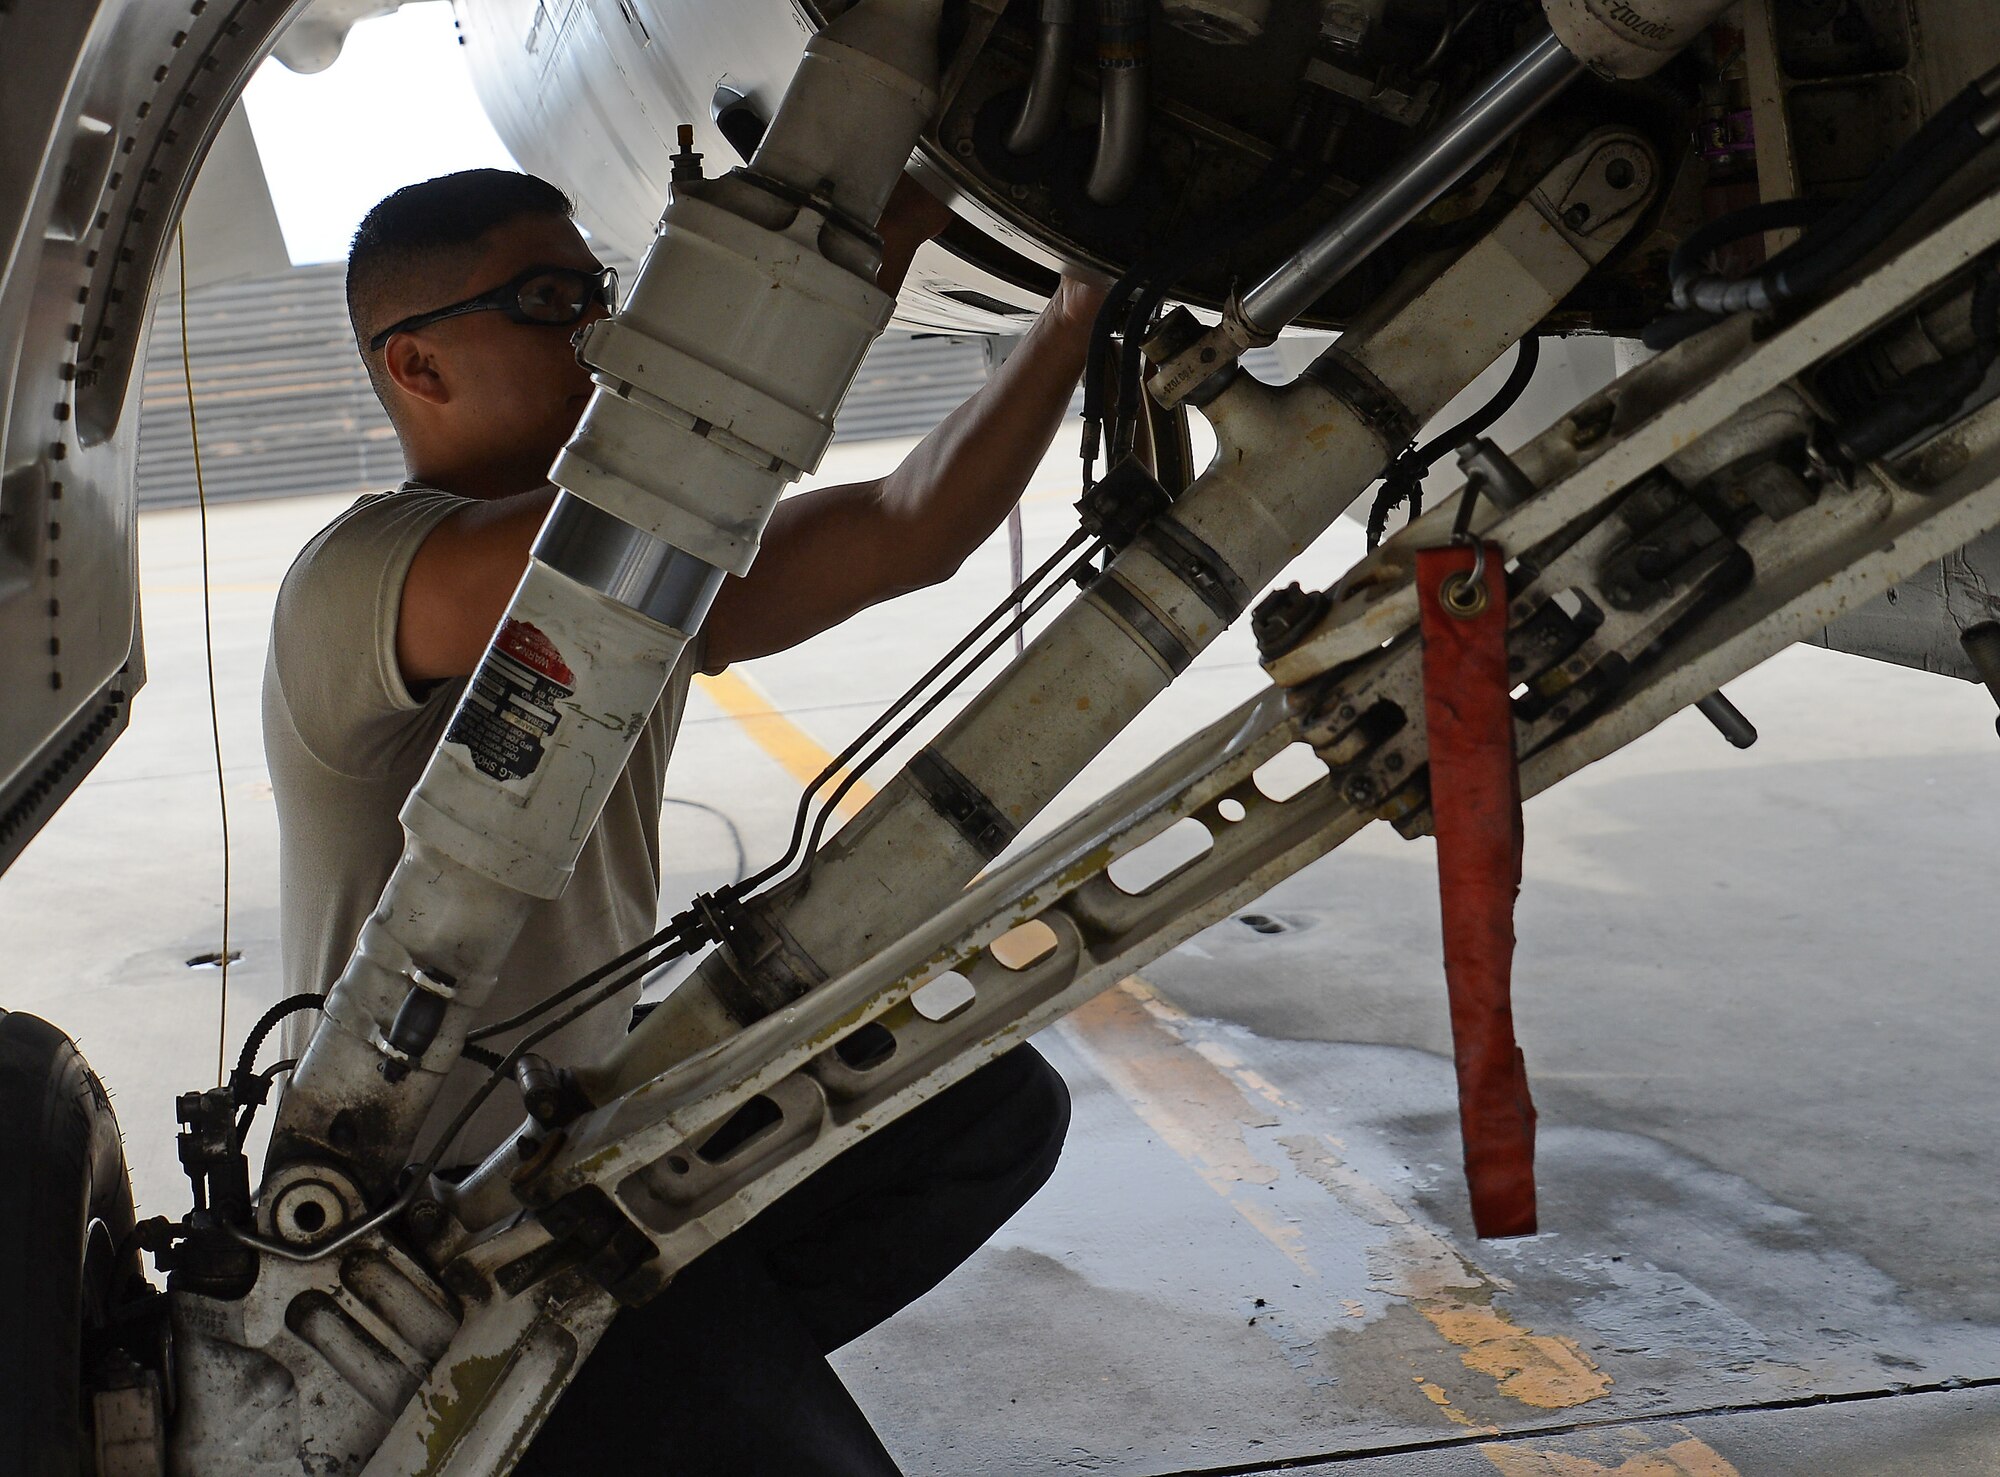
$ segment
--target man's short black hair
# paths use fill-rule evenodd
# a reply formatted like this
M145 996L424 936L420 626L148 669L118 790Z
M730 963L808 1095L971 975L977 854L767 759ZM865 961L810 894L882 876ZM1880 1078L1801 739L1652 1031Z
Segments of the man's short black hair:
M457 277L467 256L488 232L526 215L572 217L573 203L559 188L534 175L497 169L473 169L399 188L372 208L359 225L351 244L346 277L346 301L357 344L364 347L371 336L389 323L442 304L426 300L437 282ZM373 379L379 373L374 357L363 352Z

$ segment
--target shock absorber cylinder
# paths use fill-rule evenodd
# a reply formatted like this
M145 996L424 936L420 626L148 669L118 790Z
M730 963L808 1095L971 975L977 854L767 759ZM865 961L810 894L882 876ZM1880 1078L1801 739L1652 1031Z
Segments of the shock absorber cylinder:
M872 229L936 101L939 0L862 0L815 36L751 164L717 180L679 182L624 307L585 333L580 350L598 389L551 475L560 493L513 600L429 765L402 811L407 846L340 979L283 1101L268 1167L311 1158L340 1166L371 1201L391 1185L522 928L528 900L558 896L668 677L727 573L744 573L783 486L817 465L852 375L894 306L874 282L881 251ZM285 1234L283 1207L262 1206L264 1229Z

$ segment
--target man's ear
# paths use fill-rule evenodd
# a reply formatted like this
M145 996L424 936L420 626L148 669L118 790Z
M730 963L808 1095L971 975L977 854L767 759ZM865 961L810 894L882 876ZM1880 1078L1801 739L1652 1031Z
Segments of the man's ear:
M425 403L441 405L450 400L450 391L437 356L425 347L416 334L399 333L391 336L383 348L386 374L403 394Z

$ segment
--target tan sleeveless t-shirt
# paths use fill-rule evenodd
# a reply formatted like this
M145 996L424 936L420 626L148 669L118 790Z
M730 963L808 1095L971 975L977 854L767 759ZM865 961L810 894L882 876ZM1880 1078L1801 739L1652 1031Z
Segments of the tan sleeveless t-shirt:
M394 646L404 578L419 546L440 521L472 501L412 482L393 492L364 497L314 538L291 566L277 598L263 684L263 732L280 829L280 934L283 976L289 992L326 991L338 977L403 848L398 811L427 763L465 685L461 678L414 693L403 682ZM665 767L697 659L698 641L684 653L582 852L572 880L560 898L538 903L502 971L486 1016L496 1020L514 1013L653 933L661 878L659 835ZM637 986L537 1046L556 1064L596 1059L625 1034ZM506 1084L494 1091L447 1157L447 1163L478 1159L523 1122L519 1094ZM421 1152L487 1074L462 1061L453 1073L417 1145ZM285 1055L297 1056L319 1017L309 1012L286 1021ZM512 1038L485 1043L504 1051Z

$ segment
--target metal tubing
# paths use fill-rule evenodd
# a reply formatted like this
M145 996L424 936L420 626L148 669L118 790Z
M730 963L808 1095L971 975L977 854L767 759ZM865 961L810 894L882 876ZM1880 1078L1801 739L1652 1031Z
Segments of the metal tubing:
M1236 316L1260 338L1273 338L1374 251L1445 192L1583 73L1581 64L1547 31L1524 49L1432 136L1349 204L1342 213L1289 260L1243 296Z
M1042 0L1032 73L1019 114L1007 138L1005 147L1017 156L1031 154L1042 148L1053 137L1062 117L1074 37L1076 0Z
M1100 80L1100 128L1097 149L1086 188L1089 198L1100 206L1112 206L1123 200L1137 183L1143 164L1147 117L1149 15L1145 0L1099 0L1097 49Z
M581 585L672 629L694 631L703 622L726 572L565 492L559 494L533 548L533 556Z

